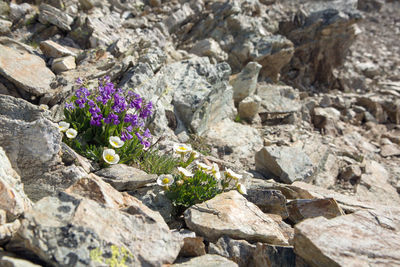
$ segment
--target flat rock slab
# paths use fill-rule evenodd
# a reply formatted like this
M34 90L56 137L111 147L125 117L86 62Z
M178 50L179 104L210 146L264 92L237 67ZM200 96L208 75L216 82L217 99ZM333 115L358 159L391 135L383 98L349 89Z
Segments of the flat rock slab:
M324 199L300 199L291 201L287 204L287 208L289 212L289 218L292 222L297 223L303 220L308 218L312 218L320 216L330 219L339 216L344 215L344 213L339 206L335 199L331 198Z
M141 187L145 186L146 184L153 183L157 180L157 175L153 174L148 174L141 170L122 164L117 164L111 166L107 168L102 169L95 173L99 176L105 181L109 183L116 189L120 191L127 191L134 190Z
M215 242L224 235L228 236L235 239L243 239L249 241L256 241L279 245L288 245L288 239L285 235L284 231L274 219L274 218L264 213L255 205L247 200L235 190L220 194L212 199L201 204L195 205L185 211L184 215L186 224L190 229L211 242Z
M19 88L36 96L40 96L50 91L51 90L50 85L55 78L54 73L47 68L44 60L37 56L29 53L26 51L13 49L6 46L0 45L0 74Z
M207 254L202 256L193 258L188 261L171 265L171 267L238 267L238 265L234 262L224 257L217 255Z
M178 236L173 234L165 223L158 222L153 219L149 210L144 210L137 206L124 212L114 208L108 208L90 199L75 197L62 192L56 197L46 197L37 202L34 208L26 214L17 233L14 238L9 244L8 249L15 252L21 249L34 253L51 266L103 266L118 254L126 256L125 264L129 266L159 266L172 263L176 259L182 244L182 239Z
M388 210L379 212L371 211L359 211L349 215L341 216L329 220L323 217L319 217L303 221L295 226L295 234L294 243L295 253L301 257L312 266L396 266L400 265L400 237L399 233L400 227L400 221L398 217L399 209L394 210Z
M282 182L290 184L298 180L305 180L310 179L314 172L314 167L309 157L301 149L297 147L278 146L272 145L274 146L265 146L255 155L256 169L265 175L273 175L280 179Z

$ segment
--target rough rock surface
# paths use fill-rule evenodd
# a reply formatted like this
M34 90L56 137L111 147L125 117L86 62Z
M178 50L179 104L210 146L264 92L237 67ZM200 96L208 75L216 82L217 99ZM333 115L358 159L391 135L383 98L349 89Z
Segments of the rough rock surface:
M170 266L177 267L235 267L239 266L236 263L221 256L217 255L206 254L206 255L198 257L193 258L188 261L181 263L177 263Z
M282 230L272 217L264 213L257 207L248 201L236 191L230 191L219 195L214 198L203 203L195 205L185 211L185 221L188 227L199 235L203 236L208 240L214 242L224 235L237 239L243 239L249 241L257 241L266 242L272 244L288 244Z
M294 246L296 254L300 255L304 260L312 266L361 266L370 265L379 266L398 265L400 261L399 251L400 245L398 232L400 226L400 222L394 214L399 213L398 208L391 210L382 211L359 211L352 214L337 217L329 220L322 217L306 220L296 225L295 232Z

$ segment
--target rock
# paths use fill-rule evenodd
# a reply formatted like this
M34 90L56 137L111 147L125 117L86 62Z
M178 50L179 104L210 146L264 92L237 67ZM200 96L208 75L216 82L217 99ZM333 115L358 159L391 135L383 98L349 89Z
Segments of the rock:
M51 122L44 117L46 113L37 106L21 99L0 95L0 145L5 151L11 163L13 168L20 176L23 184L25 192L32 201L36 201L45 196L52 195L59 189L64 189L71 185L81 177L86 176L86 172L80 167L74 165L64 166L59 154L61 150L61 141L62 137L57 125Z
M296 255L294 252L293 247L286 246L273 246L268 244L262 243L257 243L252 257L251 266L259 267L266 266L298 266L296 259Z
M34 9L33 8L29 3L24 3L20 4L10 3L9 8L9 18L14 22L16 22L23 18Z
M255 95L251 96L249 96L244 99L239 103L238 110L239 116L240 118L251 122L256 116L257 115L261 105L262 100L259 96Z
M247 189L246 199L258 206L264 213L276 214L281 216L283 220L290 216L286 207L286 199L284 195L279 190L256 188L252 186Z
M69 50L69 49L50 40L45 40L47 41L42 41L40 44L40 49L45 56L48 57L57 58L66 56L70 56L77 57L77 55L73 52Z
M31 208L31 202L25 194L24 192L23 185L19 176L13 169L10 162L7 157L4 150L0 146L0 211L4 211L8 219L4 221L0 220L0 225L4 224L4 223L13 221L14 219L18 217Z
M189 3L186 3L181 6L181 8L176 11L168 16L163 22L163 23L167 28L167 30L171 33L177 30L180 25L187 21L195 14L193 10L191 8Z
M193 258L187 261L182 263L177 263L170 266L172 267L239 267L236 263L218 255L215 255L207 254L202 256Z
M336 126L340 118L341 112L336 109L332 107L324 108L323 108L318 107L314 109L312 118L314 126L318 129L322 129L324 134L329 134L333 135L337 134L337 131Z
M399 156L400 156L400 149L398 145L394 144L386 144L382 146L381 147L381 151L380 153L382 157Z
M238 75L234 77L230 82L232 86L233 90L233 98L236 104L237 104L245 98L255 93L257 83L258 75L260 70L262 66L255 62L249 62Z
M262 146L262 140L260 135L257 130L249 126L234 122L230 120L224 120L222 121L210 126L208 130L205 132L204 137L208 139L208 144L212 145L218 148L218 150L223 158L231 158L232 161L239 160L250 162L255 151L259 150Z
M303 220L308 218L312 218L320 216L330 219L339 216L344 215L344 212L340 208L337 203L333 198L328 198L326 199L299 199L291 201L287 204L287 208L289 212L289 220L296 224Z
M289 84L297 88L306 90L312 86L331 88L335 85L335 81L334 68L338 67L343 64L344 59L357 34L354 24L361 19L361 15L354 8L344 7L342 12L340 9L341 5L333 2L326 3L326 6L319 3L311 3L309 10L299 10L296 15L291 17L290 21L281 21L279 32L295 44L294 54L290 62L282 71L284 81Z
M71 27L69 26L73 23L74 19L71 16L64 12L54 7L47 4L42 3L39 7L40 12L39 15L39 20L42 24L46 24L48 23L52 24L65 31L71 31Z
M16 86L20 90L27 92L36 96L40 96L51 91L50 84L55 79L55 75L47 68L45 62L41 58L20 49L18 50L0 44L0 74L5 78Z
M15 235L19 228L20 228L21 224L19 219L17 219L12 222L1 225L0 226L0 245L3 245L9 242L11 238ZM0 252L1 254L1 250Z
M201 40L195 43L191 49L190 48L189 52L199 56L206 56L214 58L218 61L225 61L228 57L228 55L221 49L220 45L216 41L211 38Z
M54 72L57 74L58 74L65 71L72 70L76 68L75 57L71 56L65 56L67 57L63 57L54 59L51 67L53 72Z
M359 165L354 164L346 166L342 169L338 177L338 179L348 182L349 182L352 184L359 184L361 178L362 172L362 171Z
M0 265L6 267L39 267L42 265L38 265L24 259L19 258L15 255L11 253L5 252L0 251Z
M20 229L8 246L8 250L13 251L23 250L33 252L49 265L66 265L83 266L105 264L111 260L118 261L125 257L125 264L157 266L173 262L177 256L181 247L181 239L171 233L165 223L158 222L153 219L154 212L140 208L140 205L123 213L116 209L106 207L90 199L74 197L65 193L60 193L55 197L46 197L37 202L33 210L25 214L25 219L22 220Z
M279 226L269 215L265 214L256 206L248 201L235 190L229 192L223 193L201 204L195 205L185 211L184 215L187 226L194 232L212 242L217 241L221 236L225 235L235 239L243 239L249 241L256 241L265 242L273 244L288 244L288 240L285 237L283 231Z
M0 34L4 35L10 33L10 29L12 25L12 22L7 20L1 19L0 20Z
M6 211L1 209L0 210L0 225L2 225L6 223L7 222L6 215Z
M279 85L267 84L258 85L256 94L262 99L261 106L259 113L261 117L263 124L276 124L276 121L281 121L287 123L293 123L293 115L299 111L301 107L300 103L297 101L299 98L298 94L292 87Z
M194 58L189 60L172 63L164 66L152 77L151 69L148 64L139 64L141 70L136 70L141 74L130 73L126 75L120 85L123 88L135 88L138 93L146 99L151 100L155 103L155 112L152 125L154 134L158 135L167 133L172 131L169 127L166 113L170 111L175 113L176 119L179 123L175 131L179 133L186 130L190 130L198 135L202 135L209 127L226 118L234 118L234 108L232 98L232 90L227 83L230 72L229 64L221 63L214 65L210 63L208 58Z
M294 147L287 147L285 146L281 147L273 145L274 146L268 146L263 148L255 154L256 169L265 175L273 175L281 181L290 184L297 180L310 180L314 172L314 167L310 159L300 148Z
M295 234L294 245L295 253L301 257L312 266L379 266L398 265L400 262L400 256L398 252L400 248L399 236L398 233L400 225L400 221L394 215L397 211L393 210L391 216L389 212L363 211L359 211L352 214L337 217L329 220L323 217L319 217L303 221L295 226Z
M203 237L196 237L195 233L185 230L187 231L182 231L178 232L179 234L183 239L184 243L179 254L179 256L184 257L194 257L201 256L206 254L205 247L205 245L203 241Z
M383 6L385 3L385 1L381 0L358 0L357 3L357 9L368 12L380 11Z
M253 254L257 246L251 244L244 240L238 240L232 239L226 236L217 239L219 240L215 243L210 243L208 251L209 254L216 254L229 259L238 264L239 267L249 266L251 261L253 257Z
M157 180L157 175L153 174L148 174L141 170L122 164L115 165L111 165L110 167L102 169L96 172L102 179L108 183L110 183L113 187L119 191L130 191L145 186L146 184L153 183Z

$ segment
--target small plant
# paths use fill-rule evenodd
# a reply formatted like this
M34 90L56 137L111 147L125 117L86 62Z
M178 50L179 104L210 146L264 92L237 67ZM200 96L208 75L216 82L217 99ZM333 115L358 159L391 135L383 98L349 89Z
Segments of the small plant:
M88 84L78 79L77 83L80 87L75 94L65 106L64 113L66 118L65 121L59 123L59 129L65 133L63 141L79 153L93 160L98 161L105 165L120 163L131 163L142 156L144 150L149 149L151 135L149 129L144 129L146 120L152 113L152 102L147 103L140 96L132 91L125 92L120 89L115 89L108 76L99 80L96 89L88 89Z

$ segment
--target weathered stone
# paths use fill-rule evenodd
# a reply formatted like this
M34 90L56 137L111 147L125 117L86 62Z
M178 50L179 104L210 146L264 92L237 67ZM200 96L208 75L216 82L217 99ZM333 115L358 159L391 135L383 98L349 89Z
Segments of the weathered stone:
M300 149L296 147L291 147L267 146L258 151L255 156L256 168L265 175L272 175L281 181L290 184L297 180L309 180L314 172L314 167L308 156Z
M237 263L239 267L244 267L249 265L253 257L253 254L256 248L256 245L251 244L244 240L238 240L232 239L226 236L219 238L216 243L210 243L208 250L208 254L216 254L222 256L231 260Z
M2 225L6 223L7 222L6 215L6 211L1 209L0 210L0 225Z
M324 108L322 108L318 107L313 110L312 116L314 126L318 129L323 129L324 134L329 134L333 135L337 133L336 127L337 123L340 119L341 112L336 109L332 107Z
M298 266L296 260L296 255L294 252L293 247L277 246L273 246L268 244L262 243L257 243L255 248L250 266L260 267L267 266Z
M73 23L73 19L71 16L64 12L52 6L43 3L39 6L40 12L39 16L39 20L42 24L46 24L48 23L52 24L65 31L70 31L71 29L70 25Z
M255 95L251 96L249 96L244 99L239 103L238 110L239 116L240 118L251 122L255 117L257 115L261 105L262 100L259 96Z
M216 41L211 38L202 40L196 42L193 46L189 51L189 52L199 56L206 56L215 58L218 61L223 61L227 59L228 57L226 53L222 50L220 46Z
M11 25L12 27L12 22L7 20L1 19L0 20L0 34L8 34L10 31Z
M47 41L42 41L40 44L40 49L45 56L50 57L57 58L67 56L72 56L76 57L77 55L73 52L71 51L67 48L50 40L45 40Z
M55 75L47 68L44 60L37 56L31 54L26 51L14 49L0 44L0 74L9 81L13 83L17 88L27 92L36 96L40 96L51 91L50 84L55 79Z
M195 205L185 211L184 215L187 226L201 236L212 242L217 241L221 236L225 235L237 239L243 239L249 241L256 241L265 242L273 244L288 244L288 240L285 237L283 232L276 222L268 215L264 213L256 206L248 201L235 190L229 192L220 194L214 198L203 203Z
M255 93L257 83L258 75L260 70L262 66L255 62L249 62L238 75L234 77L230 82L233 88L233 98L236 104L245 98Z
M282 219L286 219L289 215L288 211L286 207L286 199L284 195L278 190L268 189L256 188L252 186L247 189L247 193L246 198L251 202L255 204L265 213L276 214L281 215Z
M20 228L21 224L19 219L17 219L12 222L1 225L0 226L0 245L2 245L6 243L15 235L19 228Z
M400 242L398 232L400 228L400 220L393 215L399 212L398 207L397 210L383 212L371 211L359 211L352 214L337 217L329 220L323 217L319 217L303 221L295 226L295 234L294 245L295 253L301 257L312 266L392 266L400 264L400 256L398 252L400 248Z
M284 21L280 23L280 32L295 44L295 49L293 57L288 65L283 68L282 72L285 82L297 88L306 90L312 86L318 86L328 88L332 88L335 84L336 79L334 73L334 69L342 64L351 44L355 39L357 33L353 25L362 18L359 12L353 8L345 7L342 12L336 2L330 2L325 5L314 2L310 4L309 13L302 9L297 12L296 16L291 17L289 21Z
M0 265L6 267L39 267L42 265L38 265L31 262L27 260L19 258L15 255L11 253L7 252L0 251Z
M249 162L256 151L258 151L262 146L262 139L257 130L249 126L234 122L230 120L224 120L222 121L210 126L208 130L205 132L204 136L207 140L208 144L212 145L220 151L223 159L228 158L232 161L241 160Z
M400 149L398 145L396 144L386 144L382 146L381 147L381 153L380 151L381 156L386 157L395 156L399 156L400 154Z
M5 151L11 163L14 170L19 174L24 185L25 192L32 201L36 201L45 196L53 194L59 189L65 189L81 177L86 176L86 172L80 167L74 165L64 166L60 156L62 134L60 132L57 125L43 117L47 114L42 109L24 100L6 96L0 95L0 145Z
M112 255L118 259L115 250L121 255L126 257L125 265L140 265L159 266L173 262L178 255L182 242L180 238L172 234L165 223L153 220L154 212L143 209L139 205L132 209L122 212L116 209L106 207L90 199L74 197L65 193L59 193L57 197L49 197L41 199L30 212L25 214L25 219L22 220L20 229L8 246L8 250L17 251L21 248L25 251L31 251L50 265L58 265L91 266L101 264L106 264Z
M357 3L357 8L360 10L368 12L379 11L380 11L382 7L385 3L385 1L381 0L358 0Z
M174 32L178 27L189 19L194 15L194 11L191 8L189 3L186 3L181 6L181 8L176 11L166 18L163 23L164 23L170 33Z
M337 203L333 198L329 198L325 199L312 199L314 200L306 199L299 199L291 201L287 204L287 208L289 212L289 219L295 224L303 220L308 218L312 218L320 216L330 219L339 216L344 215L344 212L340 208Z
M179 256L184 257L195 257L205 255L206 253L205 249L205 245L203 241L203 237L196 237L194 232L194 236L189 236L181 235L183 238L184 243L179 254Z
M207 254L202 256L193 258L187 261L182 263L177 263L170 266L172 267L239 267L236 263L218 255L215 255Z
M72 70L76 68L75 57L71 56L65 56L67 57L63 57L54 59L51 67L53 72L54 72L57 74L58 74L65 71Z
M10 3L9 8L9 18L14 22L16 22L24 17L33 10L33 7L28 3L24 3L18 4L14 3Z
M17 217L21 215L31 207L31 202L25 194L24 192L23 185L19 176L13 169L10 162L7 157L4 150L0 146L0 211L6 212L7 217L7 221L12 221ZM6 221L0 223L0 225L6 222Z
M130 191L145 186L146 184L153 183L157 180L157 175L153 174L148 174L141 170L122 164L115 165L111 165L110 167L102 169L95 174L99 175L105 181L110 184L116 189L120 191Z

